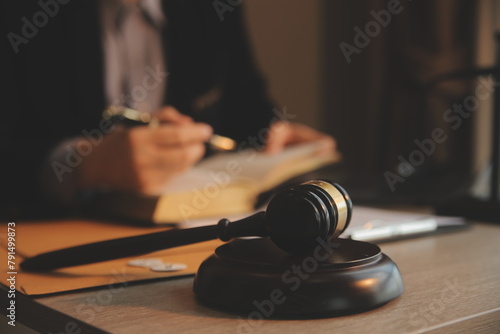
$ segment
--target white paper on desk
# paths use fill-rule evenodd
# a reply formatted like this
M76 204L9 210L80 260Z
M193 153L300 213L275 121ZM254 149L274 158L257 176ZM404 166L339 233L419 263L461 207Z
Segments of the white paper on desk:
M460 226L466 224L465 219L458 217L444 217L427 214L416 213L372 208L360 206L355 206L349 227L346 230L341 237L348 237L356 240L369 241L395 238L422 233L436 231L439 227L450 226Z
M341 237L364 241L369 241L395 238L433 231L442 226L460 226L466 224L465 219L458 217L446 217L427 214L373 208L361 206L354 206L351 220L348 228L344 232ZM207 219L193 220L182 223L179 227L183 228L187 228L210 225L218 223L216 218ZM253 213L224 217L232 221L244 218ZM265 208L261 208L254 212L265 210Z

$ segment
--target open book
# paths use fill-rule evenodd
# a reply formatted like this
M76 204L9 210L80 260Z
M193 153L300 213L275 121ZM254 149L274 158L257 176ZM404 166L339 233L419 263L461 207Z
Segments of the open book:
M309 143L288 148L277 154L270 154L249 150L227 153L220 153L204 160L185 173L175 178L166 185L161 194L157 197L126 193L102 193L94 194L88 206L93 213L103 216L143 221L150 221L158 224L175 223L180 223L195 219L212 217L216 218L252 212L260 194L269 191L290 179L315 170L319 168L340 161L339 154L321 152L321 145L317 143Z

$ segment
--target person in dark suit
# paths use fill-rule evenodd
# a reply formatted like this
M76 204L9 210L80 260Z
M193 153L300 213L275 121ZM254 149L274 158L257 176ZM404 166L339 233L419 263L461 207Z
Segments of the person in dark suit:
M334 149L334 139L303 125L288 122L273 106L254 62L243 22L242 6L235 6L222 17L210 0L72 0L8 1L1 4L2 68L6 106L0 130L0 145L3 160L1 171L3 216L11 217L40 215L48 193L71 203L79 191L99 187L142 192L149 194L157 192L160 186L201 159L205 153L205 143L213 132L238 140L240 149L252 147L274 152L289 144L321 139L327 149ZM102 111L110 104L128 105L151 114L163 123L157 127L118 128L102 120ZM134 9L133 17L127 12L131 5Z

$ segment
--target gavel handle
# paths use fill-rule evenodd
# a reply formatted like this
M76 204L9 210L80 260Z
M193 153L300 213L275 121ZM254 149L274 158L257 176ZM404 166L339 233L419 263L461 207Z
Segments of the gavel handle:
M266 236L263 224L264 211L248 217L231 223L224 219L217 225L197 227L197 228L171 230L142 235L104 241L92 243L44 253L24 260L21 264L21 269L28 271L46 271L61 268L93 263L150 253L156 251L220 238L223 242L235 237L251 235L256 236Z
M145 254L164 249L210 240L217 239L217 226L206 226L190 229L185 229L171 230L142 235L123 238L92 243L44 253L27 259L21 263L21 269L29 271L44 271L67 267L87 264L131 256Z

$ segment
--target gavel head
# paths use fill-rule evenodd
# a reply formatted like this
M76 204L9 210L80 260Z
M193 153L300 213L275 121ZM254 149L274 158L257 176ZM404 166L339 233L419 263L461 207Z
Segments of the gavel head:
M326 242L340 235L347 227L351 219L352 203L346 191L336 183L320 180L314 180L287 189L277 194L269 203L265 217L265 224L268 235L278 247L290 253L299 254L312 250L318 243L318 238Z

